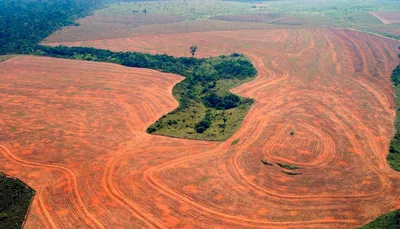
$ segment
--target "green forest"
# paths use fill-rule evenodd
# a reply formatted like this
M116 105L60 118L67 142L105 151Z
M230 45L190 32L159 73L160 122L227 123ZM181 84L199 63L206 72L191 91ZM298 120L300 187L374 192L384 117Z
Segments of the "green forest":
M375 219L375 220L368 224L364 226L359 228L360 229L399 229L400 227L400 210L397 210L381 216Z
M30 204L35 192L18 179L11 178L4 175L0 173L0 228L21 228L26 214Z
M393 84L393 89L395 94L395 98L397 107L397 111L396 109L397 114L395 122L395 129L396 131L394 136L390 144L389 153L388 157L387 158L390 165L394 170L399 171L400 171L400 64L393 72L392 76L391 77Z
M108 0L26 0L0 0L0 55L9 54L28 54L32 52L37 44L43 40L55 31L66 25L72 25L77 18L82 17L88 14L93 10L105 4Z

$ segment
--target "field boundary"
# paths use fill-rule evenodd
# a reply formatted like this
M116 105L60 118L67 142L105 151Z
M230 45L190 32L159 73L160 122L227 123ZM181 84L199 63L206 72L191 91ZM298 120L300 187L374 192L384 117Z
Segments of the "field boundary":
M387 25L392 24L391 22L378 15L377 12L369 12L370 15L372 15L378 19L384 24Z
M400 39L397 39L389 37L376 33L369 31L362 30L358 29L349 28L345 28L343 29L345 30L354 31L367 34L373 35L384 38L389 39L394 41L398 41L396 42L400 43ZM340 29L337 30L344 30L342 29L338 28Z
M36 191L29 186L24 183L24 184L34 192L33 196L27 209L27 212L26 213L22 224L22 228L24 228L25 225L28 218L30 214L31 209L33 202L34 198L35 200L36 195ZM16 179L20 180L17 178L16 178Z

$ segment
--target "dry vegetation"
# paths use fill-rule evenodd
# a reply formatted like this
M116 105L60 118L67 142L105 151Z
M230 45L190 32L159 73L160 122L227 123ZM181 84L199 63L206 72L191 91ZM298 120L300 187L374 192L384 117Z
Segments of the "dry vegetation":
M276 25L289 25L296 26L305 25L310 22L307 22L309 21L303 19L303 20L299 18L282 15L278 13L269 13L265 14L247 14L231 15L233 14L228 15L216 16L211 19L216 20L226 21L241 22L249 22L268 23Z
M0 55L0 62L2 62L12 58L16 56L14 55Z

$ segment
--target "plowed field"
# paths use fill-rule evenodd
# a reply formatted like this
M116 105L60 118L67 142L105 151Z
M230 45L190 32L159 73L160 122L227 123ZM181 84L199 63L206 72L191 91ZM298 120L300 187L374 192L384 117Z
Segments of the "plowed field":
M57 227L62 228L317 228L355 228L386 212L400 208L400 174L391 170L386 161L389 143L394 131L393 122L395 113L390 78L391 72L397 64L397 42L353 31L327 30L274 30L210 32L128 38L67 43L65 45L81 45L118 50L130 50L188 56L188 46L198 44L200 57L238 52L248 55L260 73L256 79L233 90L236 93L256 100L238 132L230 139L222 143L176 139L145 134L146 127L178 105L171 95L172 88L182 77L150 70L129 68L108 64L33 57L16 57L0 64L0 124L0 160L2 172L18 177L37 191L26 225L27 228ZM289 164L298 167L295 171L282 168L277 163Z

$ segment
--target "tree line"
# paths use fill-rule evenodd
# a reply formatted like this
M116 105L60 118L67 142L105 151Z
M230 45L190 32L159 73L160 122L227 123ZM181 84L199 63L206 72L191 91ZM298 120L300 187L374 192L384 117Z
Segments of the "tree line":
M396 131L394 136L391 141L389 148L389 153L387 158L389 163L393 169L397 170L395 171L400 171L400 99L398 98L400 95L400 65L398 65L392 74L391 79L393 83L396 100L397 110L396 108L397 116L395 122L395 129Z

